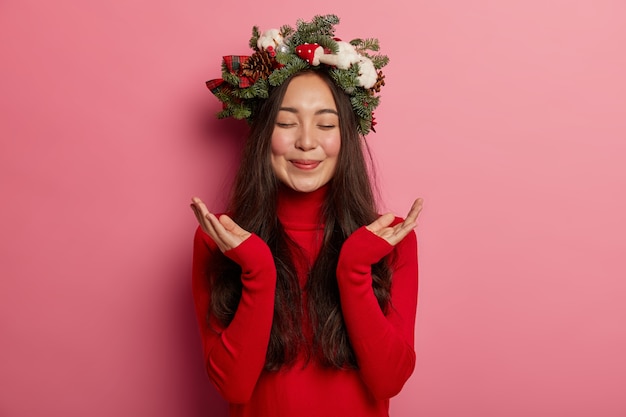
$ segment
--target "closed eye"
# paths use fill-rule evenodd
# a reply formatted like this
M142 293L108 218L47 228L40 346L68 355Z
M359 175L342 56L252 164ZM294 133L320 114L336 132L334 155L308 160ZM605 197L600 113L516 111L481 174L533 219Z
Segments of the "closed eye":
M296 124L294 123L286 123L276 122L276 126L277 126L281 128L288 128L296 126Z

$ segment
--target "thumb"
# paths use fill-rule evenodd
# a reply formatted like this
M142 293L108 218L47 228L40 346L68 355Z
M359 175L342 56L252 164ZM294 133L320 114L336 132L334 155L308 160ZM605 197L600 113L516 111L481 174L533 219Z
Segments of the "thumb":
M227 215L222 215L219 219L220 224L223 226L226 231L241 238L245 240L249 237L251 233L245 230L240 226L231 218Z
M241 229L240 228L228 215L224 214L219 217L219 221L226 230L230 232L234 232L238 229Z

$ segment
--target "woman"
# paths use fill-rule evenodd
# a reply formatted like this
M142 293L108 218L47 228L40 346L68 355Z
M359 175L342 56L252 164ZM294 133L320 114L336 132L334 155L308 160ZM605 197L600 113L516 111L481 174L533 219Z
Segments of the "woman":
M199 198L192 198L192 207L199 223L194 242L193 271L193 294L201 332L208 375L222 396L230 403L230 416L388 416L389 398L397 394L414 369L415 359L413 344L417 288L417 252L414 228L423 202L418 198L403 221L390 213L378 217L364 157L363 122L346 90L336 80L338 67L314 63L293 72L280 83L269 88L268 96L252 105L251 128L232 193L228 214L218 216L210 212ZM329 37L335 16L317 16L311 24L300 22L297 30L269 47L284 45L312 27ZM279 56L272 71L283 70L292 58ZM253 35L261 51L267 51L259 35Z

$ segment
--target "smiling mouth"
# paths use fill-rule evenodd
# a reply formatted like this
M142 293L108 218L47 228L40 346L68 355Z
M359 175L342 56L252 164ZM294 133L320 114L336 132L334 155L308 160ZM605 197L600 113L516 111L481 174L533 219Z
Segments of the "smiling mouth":
M299 169L306 170L311 170L316 168L321 162L322 161L308 160L291 160L292 165Z

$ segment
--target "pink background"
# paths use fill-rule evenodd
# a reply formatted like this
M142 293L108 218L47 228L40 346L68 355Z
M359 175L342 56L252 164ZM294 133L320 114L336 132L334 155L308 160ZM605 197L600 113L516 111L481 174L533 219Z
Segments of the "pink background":
M206 79L218 77L221 55L247 53L251 26L274 27L319 13L335 13L343 18L337 35L344 38L376 36L391 59L376 131L370 138L379 169L379 180L387 207L403 215L416 195L426 198L419 228L421 282L416 340L418 369L391 406L394 417L503 416L626 416L626 356L626 220L626 3L621 0L436 1L370 2L360 8L345 0L319 0L313 4L259 2L114 0L109 2L5 0L0 3L0 257L0 416L225 416L225 406L205 378L190 298L191 243L195 222L187 201L197 193L219 210L236 161L238 123L212 119L220 105L203 86Z

